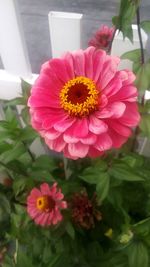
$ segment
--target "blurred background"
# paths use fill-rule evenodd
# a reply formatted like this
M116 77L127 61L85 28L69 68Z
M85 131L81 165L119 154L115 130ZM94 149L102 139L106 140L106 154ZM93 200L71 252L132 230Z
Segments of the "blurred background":
M102 24L106 24L111 26L111 18L118 13L119 4L119 0L60 0L18 0L19 11L21 15L22 24L29 56L30 61L33 73L39 73L40 67L42 63L51 58L51 51L49 30L48 21L48 15L49 11L59 11L81 13L83 14L83 17L81 25L82 41L82 48L85 48L91 36ZM150 0L141 0L141 18L145 20L149 19L150 13ZM3 68L1 60L0 61L0 69Z

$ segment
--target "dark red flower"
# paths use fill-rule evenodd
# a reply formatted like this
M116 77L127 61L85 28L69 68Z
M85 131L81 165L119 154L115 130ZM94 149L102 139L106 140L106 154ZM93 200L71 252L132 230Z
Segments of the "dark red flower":
M94 227L95 225L95 220L100 221L102 218L102 216L100 212L97 208L96 198L94 195L93 199L90 200L86 191L82 191L84 192L76 193L73 195L71 203L72 217L73 222L79 226L80 226L88 230L89 229Z

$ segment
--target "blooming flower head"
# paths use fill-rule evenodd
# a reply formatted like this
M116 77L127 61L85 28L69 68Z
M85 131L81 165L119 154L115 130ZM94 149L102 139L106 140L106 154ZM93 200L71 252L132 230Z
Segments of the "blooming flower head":
M119 58L107 55L105 51L101 50L96 50L93 46L87 49L74 52L68 52L61 58L56 58L49 61L43 65L39 76L32 88L28 104L30 108L31 120L32 125L40 134L44 139L49 148L58 152L63 152L66 157L74 159L89 157L96 157L103 154L106 151L112 148L118 148L124 144L132 132L130 128L138 124L140 117L137 108L136 100L137 96L137 90L133 84L135 77L133 73L126 70L120 71L116 70L119 63Z
M57 183L55 183L50 187L47 183L43 183L42 185L41 183L40 189L36 188L33 188L31 192L27 199L27 211L30 216L35 222L35 223L40 225L43 226L55 225L63 219L61 212L61 209L63 209L67 208L67 204L66 201L62 201L62 200L65 196L61 193L61 189L57 189Z
M113 28L114 27L110 28L106 25L102 25L102 27L97 30L99 31L96 31L93 38L91 38L88 44L90 45L88 46L93 46L98 49L105 49L107 50L112 39L115 29Z
M102 218L101 213L97 210L96 205L97 205L95 196L91 201L89 198L87 192L84 191L84 192L77 193L73 196L71 204L72 216L72 218L75 224L82 227L86 229L90 229L94 227L95 225L95 220L100 221Z

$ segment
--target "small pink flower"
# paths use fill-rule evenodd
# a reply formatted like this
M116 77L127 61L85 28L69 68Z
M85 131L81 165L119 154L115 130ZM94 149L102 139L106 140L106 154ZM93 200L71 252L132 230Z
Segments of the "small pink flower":
M62 190L57 188L57 183L54 183L52 187L50 187L47 183L44 183L40 185L40 190L36 188L33 188L29 195L27 199L27 211L30 216L35 222L35 223L40 225L42 226L55 225L63 219L62 215L60 211L62 209L68 208L67 207L67 202L61 200L65 197L64 196L61 192L61 191Z
M114 32L115 29L113 28L114 27L110 28L106 25L102 25L102 27L95 33L93 38L91 39L90 40L88 44L90 45L88 46L93 46L98 49L105 49L107 50L112 39Z
M118 71L117 69L120 59L117 57L107 55L105 51L91 47L87 48L89 49L76 51L72 53L68 52L61 58L56 58L49 61L43 65L39 76L32 88L28 104L30 108L31 120L32 125L40 134L44 139L49 148L58 152L63 152L66 157L73 159L88 157L98 157L108 150L121 147L127 140L132 133L131 128L137 125L140 119L136 102L137 98L137 90L133 83L135 79L135 75L131 72L127 70Z

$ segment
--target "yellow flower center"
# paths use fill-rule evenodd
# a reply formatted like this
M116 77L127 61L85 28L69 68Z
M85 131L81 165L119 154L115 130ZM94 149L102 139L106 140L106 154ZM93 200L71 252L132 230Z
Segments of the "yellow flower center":
M53 210L55 206L55 202L50 196L46 195L43 196L38 198L37 197L37 201L36 203L37 209L41 210L39 211L49 212Z
M71 115L79 117L87 116L90 113L97 109L98 103L98 95L99 93L96 87L96 84L91 79L84 77L81 76L70 80L66 83L65 84L60 93L60 99L61 105L65 111L66 111Z

